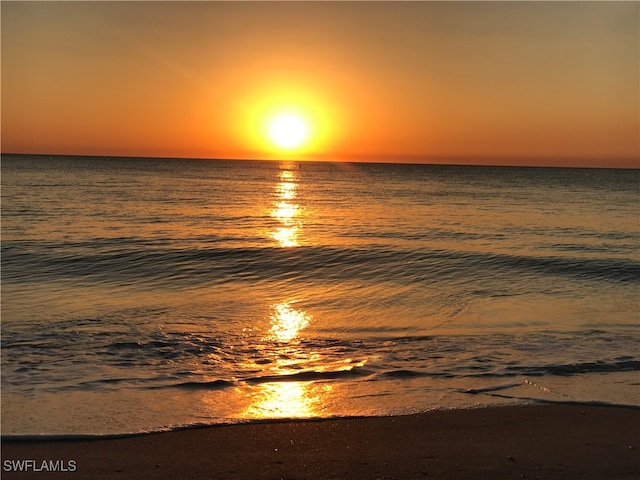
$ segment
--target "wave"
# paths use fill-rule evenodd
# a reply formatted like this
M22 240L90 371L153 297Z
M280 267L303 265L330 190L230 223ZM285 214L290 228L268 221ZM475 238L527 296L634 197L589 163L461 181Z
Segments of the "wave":
M116 389L124 387L151 390L171 389L216 391L244 385L258 385L266 383L355 381L382 382L390 380L397 381L434 378L457 379L508 379L536 378L547 376L572 376L576 375L640 371L640 361L631 360L619 362L587 362L579 364L556 365L508 367L490 372L475 372L465 369L455 372L439 370L397 368L381 371L375 368L356 366L347 369L329 370L307 370L295 373L285 373L251 376L229 379L175 381L175 375L168 375L164 377L134 378L108 378L81 382L77 384L46 388L51 391L72 390L99 390L110 387ZM522 381L477 388L460 390L460 392L470 394L484 394L522 385ZM525 383L534 384L526 379Z
M31 282L65 279L95 281L130 285L131 283L185 285L251 281L321 280L325 281L358 279L380 282L417 282L424 283L466 281L470 278L492 278L499 274L512 276L516 280L537 275L569 277L580 280L640 283L640 262L627 258L584 258L580 257L517 255L449 250L370 247L366 249L328 246L301 247L289 249L271 247L235 248L212 247L176 249L128 240L124 243L68 244L39 244L34 242L4 241L2 245L3 281Z
M347 379L354 379L371 375L372 371L359 367L352 368L333 371L307 371L290 374L266 375L250 377L235 381L218 379L210 381L191 381L172 384L161 386L154 386L149 388L175 388L191 390L217 390L235 386L242 383L253 385L267 383L296 382L312 382Z
M419 378L435 378L439 377L450 378L501 378L555 376L568 376L599 373L612 373L636 371L640 371L640 361L634 360L616 362L588 362L572 364L529 365L511 366L493 366L490 371L482 371L474 372L472 368L462 368L453 371L445 369L423 370L399 369L386 371L378 373L371 378L378 380L390 379L397 380Z
M627 361L607 362L589 362L561 365L555 365L555 364L539 366L529 366L507 367L505 374L507 375L516 374L534 376L552 375L557 376L566 376L593 373L608 373L617 372L640 371L640 361L634 360L625 360Z
M225 380L217 379L218 380L200 382L194 381L179 383L170 386L173 388L178 388L190 390L217 390L226 388L234 386L236 384L234 382ZM151 387L154 388L167 388L164 386L159 387Z

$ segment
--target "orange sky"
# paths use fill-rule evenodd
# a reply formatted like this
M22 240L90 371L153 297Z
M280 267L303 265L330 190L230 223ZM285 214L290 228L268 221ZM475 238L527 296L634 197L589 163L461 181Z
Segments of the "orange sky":
M608 166L638 166L640 143L640 25L639 2L66 2L2 2L2 152L217 158L277 158L283 156L264 137L264 124L277 110L296 109L309 121L313 137L304 149L289 154L304 159L383 161Z

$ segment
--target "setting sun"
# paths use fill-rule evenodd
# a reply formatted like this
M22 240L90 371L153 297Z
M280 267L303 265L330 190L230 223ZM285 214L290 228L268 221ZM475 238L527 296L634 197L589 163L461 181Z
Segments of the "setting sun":
M238 110L233 119L237 127L235 135L237 142L245 144L252 158L271 159L317 160L331 156L336 143L336 132L344 128L341 116L331 104L330 97L326 96L326 92L318 91L311 84L280 82L269 82L247 94L243 101L246 108Z
M309 128L307 123L300 116L292 114L286 114L282 115L278 115L269 122L268 129L269 138L279 147L285 149L293 149L302 146L309 136Z

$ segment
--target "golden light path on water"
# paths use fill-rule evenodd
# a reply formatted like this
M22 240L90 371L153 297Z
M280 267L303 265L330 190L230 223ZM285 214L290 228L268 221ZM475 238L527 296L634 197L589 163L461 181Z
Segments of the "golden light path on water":
M230 401L238 407L232 417L244 419L305 418L328 416L336 407L336 392L339 386L330 381L331 374L324 381L323 374L329 372L336 373L363 366L366 361L354 362L351 358L329 359L326 353L308 345L303 340L302 332L314 322L313 316L300 306L303 301L298 297L284 294L279 301L270 304L265 314L252 325L251 330L259 332L259 338L252 347L259 353L245 359L242 368L255 373L255 378L246 383L241 382L234 390L236 397ZM302 209L298 203L299 195L298 189L299 175L295 164L283 163L278 173L270 215L281 224L265 234L280 248L294 248L301 246L302 217ZM215 409L219 403L215 394L207 397L204 401ZM311 379L299 380L301 375L309 374Z
M270 215L280 222L280 226L270 233L271 238L278 242L279 246L284 247L292 247L299 246L299 231L302 226L301 221L297 218L300 214L300 207L294 202L297 196L297 176L290 166L284 164L279 173L279 181L275 187L276 197L275 203Z
M270 333L274 341L285 343L296 339L300 331L309 325L311 318L306 312L294 308L287 302L283 302L272 306L275 312L271 315L272 325L270 329Z
M245 412L246 417L258 419L271 418L310 418L320 415L325 405L324 398L332 391L332 386L326 383L321 385L312 384L308 382L273 382L260 385L251 405Z
M315 364L315 370L323 369L316 364L316 360L321 362L321 355L300 345L300 333L313 321L313 317L304 310L295 306L295 299L287 299L271 305L270 310L268 328L265 337L266 343L274 360L266 374L270 376L282 376L278 381L270 381L253 386L249 395L252 401L243 413L244 418L307 418L321 415L325 408L326 400L333 388L331 384L306 381L292 381L284 377L292 374L292 364ZM302 210L298 202L298 173L295 169L295 164L283 163L278 174L278 179L274 188L275 198L270 215L279 222L279 226L270 232L270 236L282 248L299 247L301 240L300 236L303 226L301 216Z
M309 362L320 355L306 350L300 345L299 334L313 319L306 311L292 307L292 302L282 302L271 306L270 327L266 336L267 344L274 361L268 375L284 376L278 381L271 381L260 384L253 388L251 394L251 403L242 415L248 418L304 418L318 416L324 408L324 398L332 390L332 386L328 384L315 384L311 382L299 381L290 381L283 377L290 374L292 362Z

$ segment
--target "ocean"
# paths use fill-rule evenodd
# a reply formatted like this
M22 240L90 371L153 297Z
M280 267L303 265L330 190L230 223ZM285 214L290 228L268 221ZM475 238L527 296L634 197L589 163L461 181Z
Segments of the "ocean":
M494 167L274 161L242 161L2 155L2 434L11 436L106 435L134 434L205 425L277 419L404 414L440 409L534 402L592 403L640 406L640 286L639 170Z

